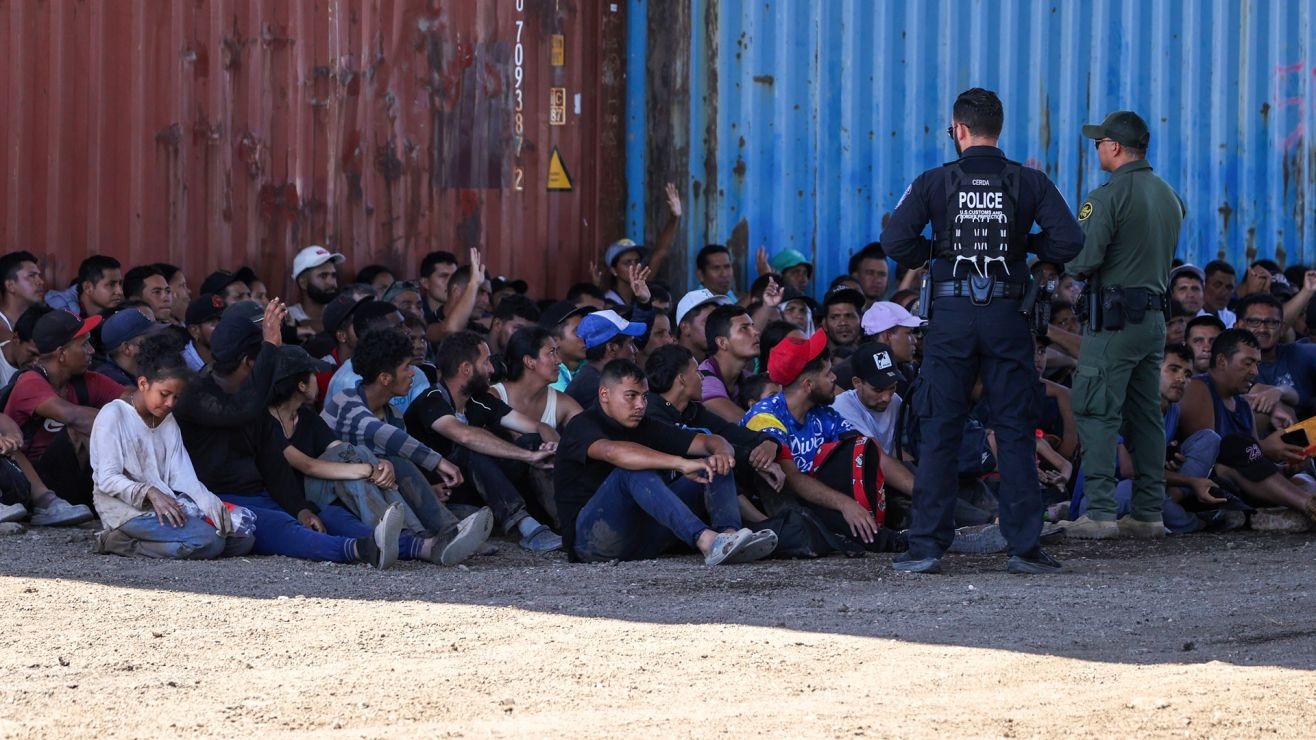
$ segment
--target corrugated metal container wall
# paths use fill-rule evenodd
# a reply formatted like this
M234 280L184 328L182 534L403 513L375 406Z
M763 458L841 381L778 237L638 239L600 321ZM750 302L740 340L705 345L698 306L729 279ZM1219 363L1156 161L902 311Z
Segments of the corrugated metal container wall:
M955 95L974 85L997 90L1006 106L1006 124L1001 143L1007 155L1048 172L1073 207L1106 178L1079 127L1119 108L1139 111L1152 127L1152 164L1181 194L1190 208L1178 255L1197 264L1222 256L1234 263L1270 255L1290 264L1316 261L1316 225L1305 222L1316 195L1316 141L1305 136L1308 117L1316 117L1316 1L1165 0L1064 2L953 0L918 2L767 0L746 3L692 0L665 12L664 26L692 28L689 46L664 45L654 38L655 23L630 25L630 49L647 30L649 82L664 89L688 87L689 110L650 94L644 119L630 118L628 158L689 162L687 256L707 242L728 242L747 268L759 243L815 255L820 281L843 272L851 252L878 238L884 220L916 173L955 157L945 133ZM646 188L632 189L627 231L639 233L659 212L636 199ZM689 70L688 79L672 81L670 69Z
M5 50L0 128L0 247L48 254L50 277L66 282L83 256L99 251L133 264L164 259L182 264L196 285L211 268L252 263L277 291L298 248L321 242L347 253L351 269L378 261L412 275L429 250L482 247L493 274L514 273L540 289L562 290L577 279L600 244L619 236L625 199L622 175L624 9L598 0L397 1L337 0L81 1L0 0L0 43ZM572 192L547 191L549 157L556 146L574 182Z

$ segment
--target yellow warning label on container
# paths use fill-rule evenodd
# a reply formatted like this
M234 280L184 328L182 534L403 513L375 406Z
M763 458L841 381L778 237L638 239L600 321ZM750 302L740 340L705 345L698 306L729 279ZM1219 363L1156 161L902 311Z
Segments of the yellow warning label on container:
M565 43L563 34L551 34L551 65L557 67L564 66L565 62Z
M547 191L573 191L573 186L572 180L564 164L558 149L555 145L551 152L548 171Z

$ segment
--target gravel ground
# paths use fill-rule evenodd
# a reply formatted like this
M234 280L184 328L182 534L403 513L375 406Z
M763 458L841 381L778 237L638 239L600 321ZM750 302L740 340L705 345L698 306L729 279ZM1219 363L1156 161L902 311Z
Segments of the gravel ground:
M888 557L769 562L708 570L693 556L612 565L568 565L562 556L534 557L503 541L501 552L453 569L407 562L388 572L270 557L213 562L161 562L92 555L90 530L37 530L0 539L0 734L27 737L224 735L409 736L509 735L613 737L771 734L795 737L878 736L1311 736L1316 707L1316 548L1311 535L1199 535L1156 542L1062 543L1051 550L1070 570L1051 577L1007 576L1003 556L951 556L943 576L909 576L891 572Z

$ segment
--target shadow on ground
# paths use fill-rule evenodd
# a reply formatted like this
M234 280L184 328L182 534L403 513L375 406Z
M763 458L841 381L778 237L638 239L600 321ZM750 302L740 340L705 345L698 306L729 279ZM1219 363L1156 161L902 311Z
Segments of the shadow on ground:
M1063 543L1050 549L1070 570L1059 576L1012 576L1003 572L1004 556L951 556L944 576L908 576L890 570L890 556L806 561L774 561L709 569L691 555L637 563L570 565L562 555L531 556L502 540L500 554L478 558L457 569L409 562L389 571L278 558L247 558L236 561L166 562L93 555L91 530L34 530L24 535L0 538L0 578L37 579L22 589L21 597L40 598L40 579L90 582L112 586L263 599L290 597L376 601L385 610L391 600L505 607L575 616L670 624L738 624L1020 652L1128 664L1222 662L1307 669L1316 669L1316 580L1312 574L1316 553L1311 536L1250 533L1203 535L1152 542Z

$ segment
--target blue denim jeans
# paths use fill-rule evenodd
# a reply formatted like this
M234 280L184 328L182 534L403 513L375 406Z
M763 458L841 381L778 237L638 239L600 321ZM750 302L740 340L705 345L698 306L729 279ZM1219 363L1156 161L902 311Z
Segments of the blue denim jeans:
M407 506L423 526L425 531L417 533L423 536L439 536L442 541L447 542L455 535L459 520L438 498L424 474L408 459L398 456L384 456L394 467L398 491Z
M253 536L243 535L220 536L214 526L197 517L187 515L184 525L178 527L161 523L156 513L150 512L129 520L118 528L118 532L133 540L126 550L115 549L120 554L166 559L206 559L244 555L252 550L255 540Z
M370 527L377 525L388 506L397 503L402 505L404 531L423 535L428 530L417 516L401 489L383 490L366 480L326 480L308 476L304 478L304 489L307 499L322 508L335 504L343 506L364 524ZM343 443L329 448L320 456L321 460L337 463L377 465L381 460L367 447ZM395 475L400 476L395 464Z
M353 543L356 539L373 535L373 529L362 522L341 506L333 505L323 507L318 514L328 533L319 533L304 526L280 507L268 494L263 492L258 494L219 494L224 501L250 509L256 516L256 531L253 552L258 555L282 555L310 560L343 563L355 562ZM403 532L399 540L399 555L401 559L413 559L419 556L421 540Z
M736 489L733 476L715 476L709 484L698 484L683 477L668 485L656 471L631 471L615 469L577 516L575 548L577 555L583 562L651 559L678 544L694 547L700 534L709 529L719 532L742 527ZM711 526L700 519L707 516Z

